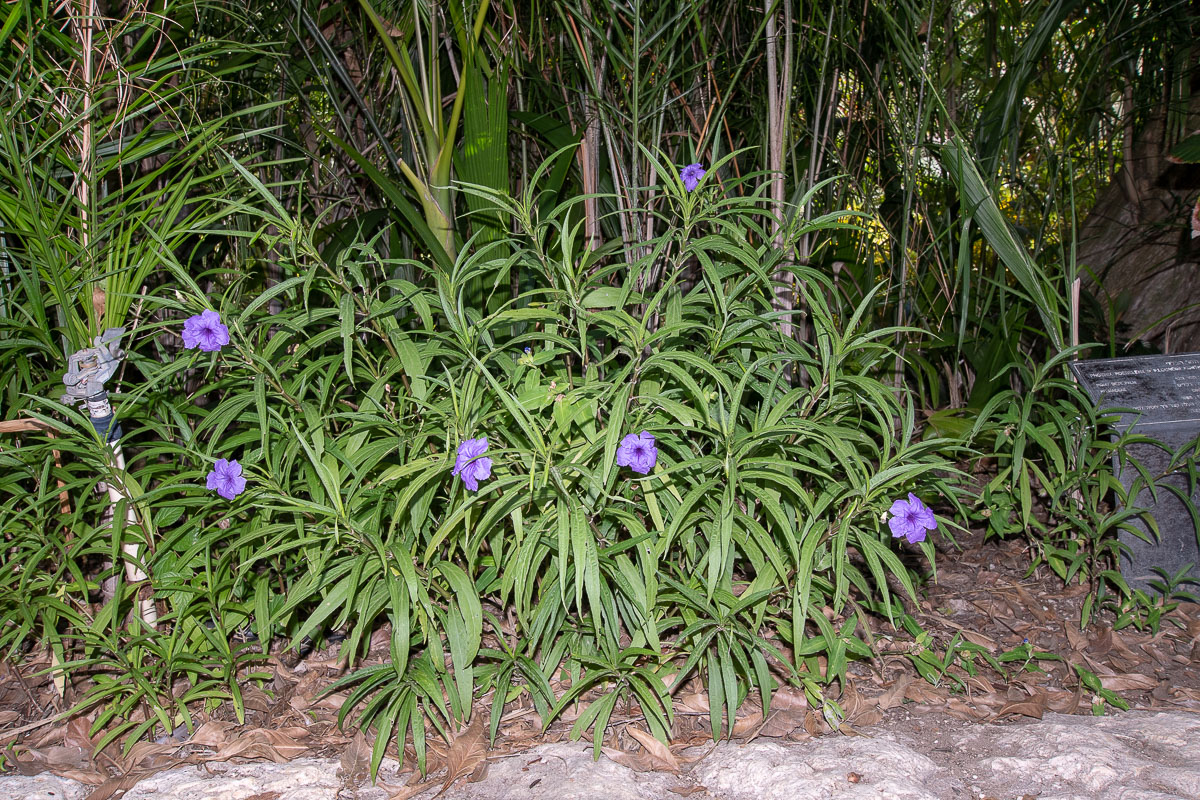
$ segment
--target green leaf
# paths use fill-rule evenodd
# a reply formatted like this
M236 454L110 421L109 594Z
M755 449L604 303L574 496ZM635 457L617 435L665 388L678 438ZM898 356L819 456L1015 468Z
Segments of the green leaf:
M355 316L354 299L351 294L347 293L342 295L339 301L340 313L340 333L342 341L343 362L349 382L353 385L353 349L355 329Z
M641 302L638 298L631 296L625 288L603 286L590 289L583 297L581 301L582 307L587 309L623 307L632 302Z
M572 727L569 735L572 741L577 741L585 731L594 726L593 737L593 752L594 760L598 761L602 751L605 730L609 719L615 706L618 696L617 692L610 692L590 703Z
M986 239L1029 297L1042 319L1045 331L1056 348L1062 349L1064 345L1059 300L1048 293L1048 283L1045 275L1035 263L1027 250L1017 239L978 170L961 138L956 134L942 148L942 163L950 173L966 200L967 213L971 214Z
M1200 133L1194 133L1184 139L1171 150L1170 155L1174 158L1185 163L1200 163Z
M603 467L598 477L596 490L608 485L615 458L620 442L623 437L625 416L633 386L626 383L615 395L606 426Z

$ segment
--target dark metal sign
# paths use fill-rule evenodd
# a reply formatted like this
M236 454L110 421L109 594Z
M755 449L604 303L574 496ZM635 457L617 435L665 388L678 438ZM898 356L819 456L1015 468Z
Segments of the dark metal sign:
M1162 476L1156 498L1144 488L1132 502L1139 507L1148 508L1159 529L1158 541L1141 519L1133 524L1152 541L1146 541L1124 529L1118 534L1123 548L1121 572L1131 587L1148 589L1150 580L1158 578L1156 567L1173 576L1190 563L1190 579L1200 580L1200 537L1186 503L1166 486L1173 486L1186 496L1189 477L1177 471L1167 476L1173 453L1193 445L1200 434L1200 353L1189 354L1088 360L1071 363L1072 372L1101 409L1120 409L1118 428L1159 440L1168 450L1144 443L1131 445L1127 452L1154 476ZM1138 473L1133 467L1120 470L1118 477L1128 492ZM1193 504L1200 507L1200 490L1190 496ZM1181 588L1195 592L1195 584Z

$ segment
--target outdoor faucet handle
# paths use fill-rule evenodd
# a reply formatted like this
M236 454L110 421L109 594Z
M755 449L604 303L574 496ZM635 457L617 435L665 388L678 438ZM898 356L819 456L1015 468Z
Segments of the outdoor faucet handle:
M114 374L125 354L120 348L120 340L125 332L125 328L109 328L93 339L93 347L81 349L70 356L68 360L69 368L62 378L67 391L63 396L63 402L76 403L104 391L104 385Z
M124 358L126 354L120 347L120 340L126 331L124 327L106 329L103 333L93 339L96 348L106 350L109 354L111 359L118 362Z

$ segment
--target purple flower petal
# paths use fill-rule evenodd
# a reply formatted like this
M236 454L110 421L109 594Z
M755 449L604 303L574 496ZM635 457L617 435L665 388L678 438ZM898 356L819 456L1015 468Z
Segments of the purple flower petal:
M926 506L923 502L910 492L909 496L910 506L913 510L913 515L914 521L924 529L931 530L936 529L937 525L935 517L931 509Z
M894 515L889 518L888 523L892 533L893 538L907 537L911 535L912 529L908 522L906 517L902 515Z
M694 163L688 165L681 170L680 177L687 192L692 192L698 187L699 183L706 173L704 167L699 163Z
M221 321L219 314L212 310L205 310L200 314L194 315L185 321L182 334L185 348L190 349L198 348L203 351L210 352L219 351L224 345L229 344L230 340L228 328Z
M629 466L633 471L643 474L647 474L656 466L658 453L654 436L643 430L640 434L630 434L625 436L618 447L616 462L619 466Z
M456 462L451 475L460 477L468 490L478 491L478 481L488 479L491 475L493 461L485 455L488 446L486 436L475 439L469 439L462 442L457 449Z
M206 487L210 490L215 490L220 496L230 500L234 499L243 492L246 486L246 480L242 474L242 468L238 461L221 458L215 462L212 470L208 473Z
M894 538L904 537L909 543L917 543L923 541L926 537L926 531L937 529L936 519L932 511L918 498L910 492L907 500L896 500L889 510L888 524Z

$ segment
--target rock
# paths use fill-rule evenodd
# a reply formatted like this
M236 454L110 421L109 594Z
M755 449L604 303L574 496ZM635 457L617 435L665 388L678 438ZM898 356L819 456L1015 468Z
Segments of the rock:
M1181 712L1163 713L1131 712L1103 718L1049 714L1043 719L992 724L966 723L951 717L909 713L901 707L860 736L827 736L800 742L761 739L750 743L727 742L691 748L680 754L681 772L636 772L605 757L594 763L588 744L546 744L524 752L494 759L479 782L459 782L439 796L448 800L674 800L685 796L703 800L805 800L809 798L891 798L895 800L945 800L1036 797L1040 800L1174 800L1200 797L1200 717ZM372 800L410 796L394 763L386 759L379 778L390 786L345 786L337 759L301 759L287 763L213 764L183 767L146 777L124 795L124 800L266 800L337 800L342 797ZM83 800L88 790L79 783L49 775L0 777L0 798L15 800ZM443 785L434 775L415 796L416 800L434 800Z
M32 776L15 775L11 776L0 776L0 797L10 800L83 800L89 792L89 788L78 782L48 773Z
M895 741L888 737L827 737L787 745L762 741L722 747L696 765L691 775L714 796L731 800L826 800L830 798L893 798L897 800L938 800L939 795L926 789L926 784L940 769L933 760Z
M343 784L336 773L338 762L321 759L299 759L285 763L257 762L245 764L211 763L206 765L184 767L158 773L142 780L123 795L123 800L160 800L167 798L218 800L238 800L265 795L276 800L335 800Z
M447 800L582 800L643 800L647 798L679 798L680 794L671 794L670 788L688 782L669 772L637 772L603 757L598 762L593 760L591 746L585 743L543 745L490 764L485 779L477 783L458 783L441 796ZM428 792L417 796L421 800L432 798L441 788L439 784Z
M1132 784L1159 793L1164 797L1200 797L1200 774L1194 766L1200 764L1200 721L1192 717L1169 714L1142 715L1130 714L1117 717L1094 718L1063 716L1048 718L1037 726L1038 738L1030 738L1028 726L998 729L987 736L988 746L995 752L1010 752L1016 755L983 759L995 775L1026 775L1027 792L1048 800L1053 797L1056 786L1070 786L1087 797L1133 797L1122 792ZM1135 796L1150 797L1140 790Z

